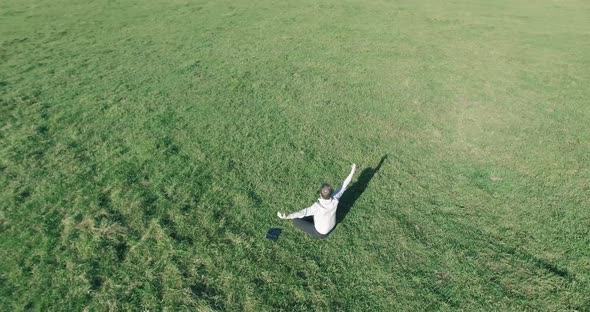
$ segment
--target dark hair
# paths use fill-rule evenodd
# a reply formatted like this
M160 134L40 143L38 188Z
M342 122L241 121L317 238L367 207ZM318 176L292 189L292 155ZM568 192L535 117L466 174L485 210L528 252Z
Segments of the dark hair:
M330 199L331 195L332 197L333 190L332 186L329 184L325 183L321 185L320 192L320 196L324 199Z

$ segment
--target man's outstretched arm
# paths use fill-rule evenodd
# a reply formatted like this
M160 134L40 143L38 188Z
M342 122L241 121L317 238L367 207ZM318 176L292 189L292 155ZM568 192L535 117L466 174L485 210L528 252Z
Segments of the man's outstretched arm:
M350 173L343 183L334 193L333 198L336 199L340 199L340 198L343 194L351 181L356 169L356 165L354 164L352 164L351 171Z
M314 205L292 213L287 215L283 213L279 212L277 212L277 216L282 219L290 219L301 218L309 216L316 214L316 206L314 203Z

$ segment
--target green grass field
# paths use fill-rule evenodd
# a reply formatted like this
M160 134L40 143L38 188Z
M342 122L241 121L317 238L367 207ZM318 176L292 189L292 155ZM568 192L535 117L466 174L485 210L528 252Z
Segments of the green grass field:
M212 310L219 311L590 311L590 2L581 0L327 1L79 0L3 0L0 6L0 311ZM277 211L291 212L313 204L321 182L341 183L353 162L360 167L340 209L340 222L327 240L317 241L275 216ZM283 233L276 243L264 238L269 227L282 227Z

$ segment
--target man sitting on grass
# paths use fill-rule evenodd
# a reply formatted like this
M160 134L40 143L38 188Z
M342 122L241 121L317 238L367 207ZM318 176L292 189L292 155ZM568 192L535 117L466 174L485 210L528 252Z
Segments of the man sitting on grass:
M311 206L296 212L286 215L280 212L276 213L280 219L293 219L293 225L316 238L321 239L326 238L336 224L336 212L340 197L342 196L353 176L356 168L356 164L352 164L351 172L340 187L334 192L332 187L328 184L324 183L321 187L320 192L320 196L316 202Z

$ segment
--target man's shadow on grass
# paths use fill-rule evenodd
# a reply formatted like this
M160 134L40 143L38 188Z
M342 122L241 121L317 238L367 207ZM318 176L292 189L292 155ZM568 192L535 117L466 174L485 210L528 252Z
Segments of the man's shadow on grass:
M380 169L387 157L385 154L381 159L377 166L373 168L368 167L363 170L358 179L354 184L346 190L340 199L338 208L336 214L336 223L338 224L342 222L350 211L358 199L367 188L370 182L374 176Z

